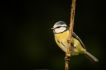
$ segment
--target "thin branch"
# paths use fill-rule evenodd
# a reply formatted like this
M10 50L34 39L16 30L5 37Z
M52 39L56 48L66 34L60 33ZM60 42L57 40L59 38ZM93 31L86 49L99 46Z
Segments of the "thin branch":
M66 54L65 59L65 70L69 70L69 63L71 55L71 51L70 53L71 49L71 41L73 30L74 22L75 12L76 0L72 0L71 11L70 17L71 15L70 19L70 23L69 34L68 40L69 44L68 45Z

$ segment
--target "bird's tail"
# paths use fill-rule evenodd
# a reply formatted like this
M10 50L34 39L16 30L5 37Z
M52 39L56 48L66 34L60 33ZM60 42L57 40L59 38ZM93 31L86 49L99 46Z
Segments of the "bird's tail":
M99 60L91 54L90 53L86 51L85 54L86 57L90 60L94 62L98 62Z

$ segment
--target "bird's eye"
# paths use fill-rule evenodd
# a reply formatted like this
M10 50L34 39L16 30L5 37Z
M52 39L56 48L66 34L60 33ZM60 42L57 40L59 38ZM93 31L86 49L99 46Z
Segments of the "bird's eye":
M62 26L59 26L55 28L60 28Z

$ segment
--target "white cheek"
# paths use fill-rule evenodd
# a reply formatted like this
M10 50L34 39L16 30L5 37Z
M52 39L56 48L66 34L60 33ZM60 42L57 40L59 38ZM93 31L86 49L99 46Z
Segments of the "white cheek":
M66 30L66 28L62 27L60 28L55 29L55 32L58 33L62 32Z

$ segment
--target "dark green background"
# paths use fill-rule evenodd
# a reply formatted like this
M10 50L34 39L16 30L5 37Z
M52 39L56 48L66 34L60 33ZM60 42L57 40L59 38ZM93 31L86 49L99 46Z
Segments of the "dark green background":
M1 40L2 40L0 48L0 54L1 52L0 59L1 68L0 70L26 70L43 69L60 70L64 70L64 53L56 44L54 40L54 36L52 30L49 28L53 27L54 23L61 20L66 22L68 26L70 22L70 10L71 0L56 0L58 1L50 0L43 0L39 1L35 0L31 0L27 1L27 0L16 1L12 1L8 0L9 1L5 1L1 2L1 22L0 20L1 26ZM104 36L105 28L105 4L106 3L101 0L77 0L76 10L75 17L75 21L74 30L79 37L81 38L85 45L88 51L98 58L99 59L99 63L93 63L88 60L84 55L80 55L71 57L70 64L70 70L80 70L78 69L84 70L88 69L91 70L95 70L99 69L100 70L104 67L105 59L105 38L104 40L105 34Z

